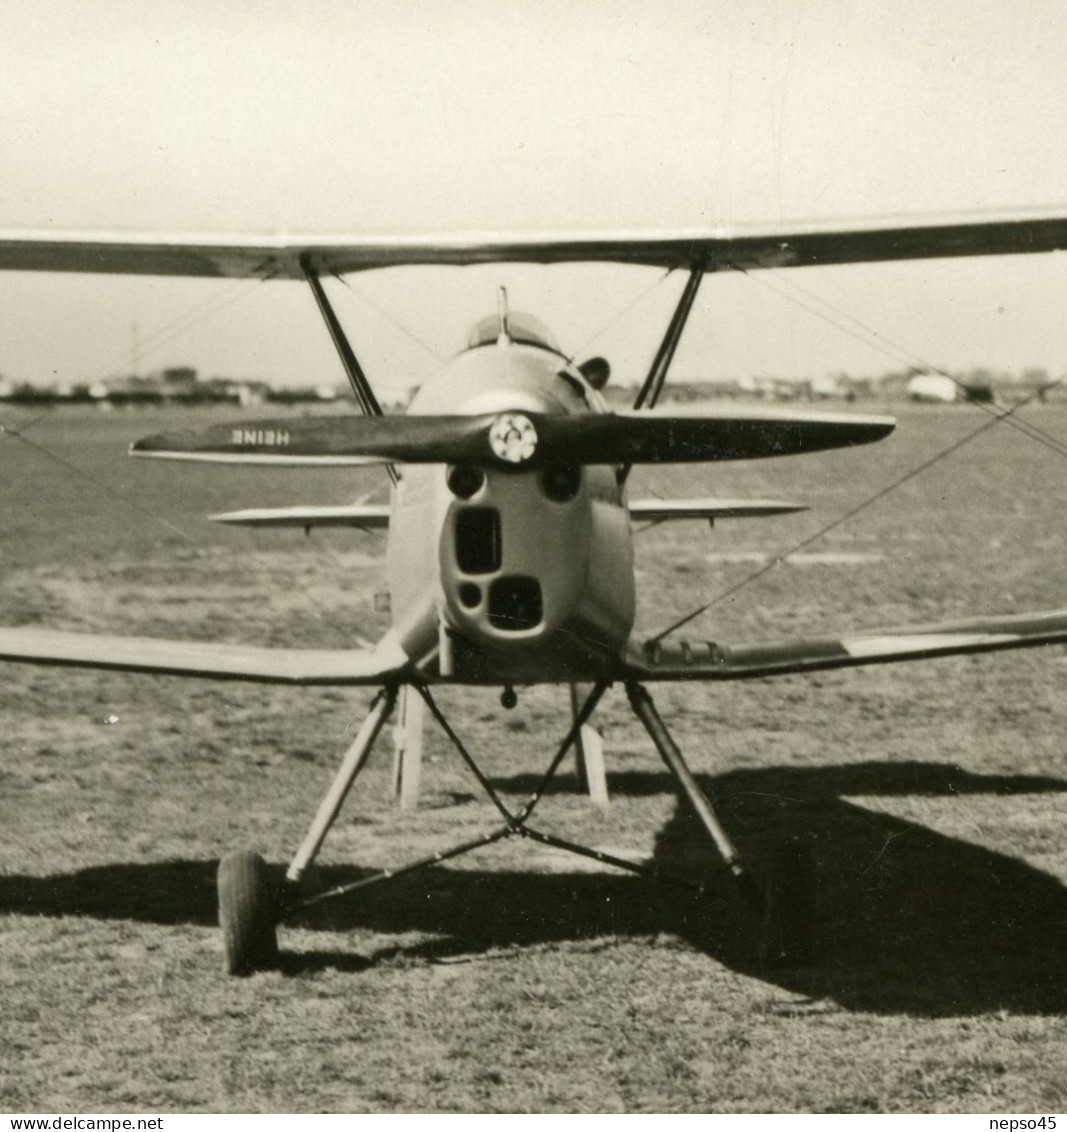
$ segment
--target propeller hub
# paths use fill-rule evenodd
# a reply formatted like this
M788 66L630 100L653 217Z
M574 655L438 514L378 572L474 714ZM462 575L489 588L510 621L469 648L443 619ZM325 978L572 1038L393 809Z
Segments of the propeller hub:
M489 437L490 446L495 456L507 463L518 464L526 462L532 458L537 448L538 436L532 421L522 413L507 412L499 415L490 428Z

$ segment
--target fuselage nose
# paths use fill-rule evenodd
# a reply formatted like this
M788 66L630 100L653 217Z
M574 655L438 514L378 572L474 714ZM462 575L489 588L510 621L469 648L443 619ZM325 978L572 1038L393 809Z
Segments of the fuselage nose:
M581 469L574 469L565 483L556 468L518 473L491 471L482 474L478 490L465 498L453 498L441 529L439 567L447 623L462 633L499 644L542 637L560 629L579 603L588 569L591 520L588 494ZM450 482L463 478L456 468L447 475Z
M549 462L530 470L446 470L451 497L441 531L439 565L446 623L460 633L505 650L546 637L562 628L579 602L588 571L591 513L585 474L582 468L564 468ZM454 387L454 411L472 415L499 412L502 424L517 419L526 422L524 414L557 415L589 410L573 384L559 375L567 368L560 357L544 349L507 342L471 351L457 371L467 376ZM479 488L471 495L468 484L455 481L478 477Z
M409 656L418 657L438 653L442 674L504 682L551 678L566 679L601 672L624 645L633 621L632 559L628 518L612 468L571 466L539 452L536 459L507 466L509 437L502 427L503 466L408 466L398 486L395 520L390 537L390 581L395 622ZM503 342L473 349L451 361L442 375L415 395L410 411L419 414L500 414L503 423L519 421L525 414L555 416L602 411L602 402L562 356L546 348Z

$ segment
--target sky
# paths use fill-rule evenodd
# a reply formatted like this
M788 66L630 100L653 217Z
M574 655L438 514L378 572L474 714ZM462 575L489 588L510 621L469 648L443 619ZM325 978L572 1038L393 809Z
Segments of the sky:
M1061 143L1067 108L1067 7L1057 0L794 0L553 2L269 0L5 0L0 6L0 228L236 233L275 231L338 233L600 231L938 216L1067 206L1067 153ZM675 363L676 376L871 374L923 363L955 369L1067 369L1067 256L1056 255L809 269L706 280ZM2 273L0 277L0 374L12 380L72 382L184 363L215 373L299 384L341 383L343 376L307 290L299 284ZM495 307L496 286L507 285L512 306L544 317L568 353L607 355L621 381L643 377L683 280L648 269L599 265L507 266L458 269L403 268L355 276L331 289L364 367L386 394L422 380L462 345L467 326Z

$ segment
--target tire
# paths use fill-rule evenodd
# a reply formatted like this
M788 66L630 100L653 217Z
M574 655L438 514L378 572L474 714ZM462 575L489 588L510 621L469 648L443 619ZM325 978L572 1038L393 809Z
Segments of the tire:
M816 914L816 867L810 848L798 841L789 841L775 845L766 882L760 952L763 963L775 967L809 967L814 961L814 941Z
M231 975L246 976L274 965L277 960L277 902L265 861L258 854L248 851L230 853L220 861L218 872L219 923L222 930L226 972Z

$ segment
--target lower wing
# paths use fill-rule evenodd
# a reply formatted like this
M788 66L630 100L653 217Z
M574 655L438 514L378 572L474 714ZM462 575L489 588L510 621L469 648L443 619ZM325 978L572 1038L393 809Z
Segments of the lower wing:
M388 633L374 649L333 650L277 648L101 635L30 628L1 628L0 633L0 660L55 666L65 666L290 685L377 685L402 675L410 663L396 639Z
M284 508L261 508L215 514L209 518L215 522L239 526L266 527L293 527L308 530L321 527L345 527L363 530L385 529L389 526L390 514L390 505L374 505L352 504L333 506L296 506Z
M760 517L769 517L807 510L807 505L773 500L734 500L709 498L664 499L631 500L627 506L632 520L658 523L675 520L700 519L713 523L718 519Z
M325 527L344 527L365 530L386 529L390 519L390 505L351 504L331 506L297 506L281 508L259 508L211 515L211 521L238 526L311 529ZM660 522L685 519L703 519L713 522L717 519L772 516L806 510L806 505L772 500L733 500L702 498L695 499L661 500L656 499L631 501L629 507L631 518L636 521Z
M850 667L1067 643L1067 610L1051 611L905 628L815 640L736 646L710 642L632 644L625 664L627 678L643 680L723 680L757 678Z

